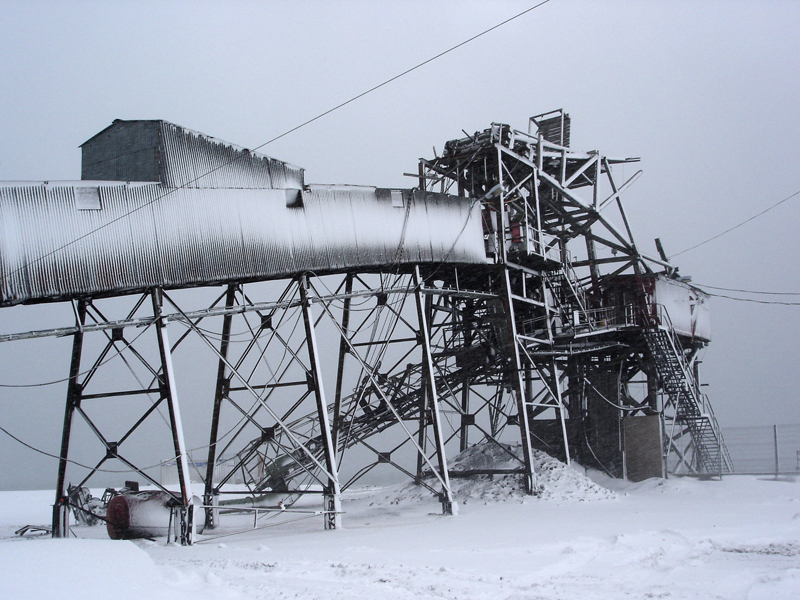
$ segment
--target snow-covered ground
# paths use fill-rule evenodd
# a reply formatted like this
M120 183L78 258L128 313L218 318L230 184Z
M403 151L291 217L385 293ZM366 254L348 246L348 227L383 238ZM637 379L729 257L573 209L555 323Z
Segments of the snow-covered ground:
M324 532L319 516L280 525L278 519L301 518L305 513L283 513L271 520L260 520L261 530L214 539L205 535L192 547L165 545L163 541L109 541L103 527L73 527L79 539L19 538L13 532L22 525L49 523L53 492L3 492L0 500L0 598L70 598L225 599L293 598L402 599L588 599L653 598L800 599L800 484L793 479L731 475L718 482L676 478L632 484L585 472L539 457L541 497L523 497L511 477L454 481L460 505L460 516L442 517L437 499L411 485L348 491L344 500L344 529ZM232 523L224 521L217 534L231 531Z

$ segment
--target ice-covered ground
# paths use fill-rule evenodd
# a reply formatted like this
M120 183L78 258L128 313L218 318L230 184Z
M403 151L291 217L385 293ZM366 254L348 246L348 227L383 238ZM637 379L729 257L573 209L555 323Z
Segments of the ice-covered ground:
M459 517L441 517L438 501L412 485L349 491L344 501L344 529L325 532L319 517L222 538L205 540L191 547L165 545L164 541L108 541L102 527L74 527L79 540L21 539L12 533L22 525L49 523L52 492L3 492L0 500L0 598L74 598L221 599L298 598L399 599L414 598L493 599L588 599L653 598L800 599L800 483L794 480L734 475L715 482L676 478L632 484L590 473L591 482L580 468L567 468L552 460L539 457L541 498L524 497L512 477L454 481L461 509ZM481 456L475 456L466 465L478 468Z

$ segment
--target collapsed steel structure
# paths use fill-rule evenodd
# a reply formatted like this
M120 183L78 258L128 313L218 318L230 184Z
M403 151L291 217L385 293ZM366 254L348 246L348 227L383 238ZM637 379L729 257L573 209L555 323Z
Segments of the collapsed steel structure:
M479 443L518 442L517 473L527 494L537 493L534 448L634 479L673 473L722 474L733 469L707 397L700 392L697 353L710 342L706 296L682 278L666 258L645 256L636 245L620 197L640 173L621 183L612 177L612 165L637 162L569 148L570 117L560 111L532 117L525 132L500 124L446 144L442 156L419 160L418 186L410 190L305 185L304 170L162 121L118 121L83 145L82 181L3 184L0 188L0 305L65 301L74 304L74 326L2 336L2 340L71 334L73 341L52 534L66 536L70 501L66 488L71 442L76 435L93 435L100 443L96 464L79 482L82 487L110 461L119 461L171 497L181 543L192 543L194 534L190 466L181 413L198 409L179 401L173 354L189 340L199 341L217 365L209 386L204 500L206 529L219 526L219 509L246 490L254 503L284 508L301 494L322 494L326 529L340 526L342 491L380 465L392 465L439 496L445 515L457 510L450 479L475 473L448 470L447 454ZM164 406L179 490L171 490L130 457L152 426ZM131 403L142 402L126 425L103 426L99 401ZM179 290L223 285L215 300L199 308ZM129 383L102 375L115 362L133 374ZM186 329L173 343L166 332L169 322ZM76 417L85 433L74 432Z

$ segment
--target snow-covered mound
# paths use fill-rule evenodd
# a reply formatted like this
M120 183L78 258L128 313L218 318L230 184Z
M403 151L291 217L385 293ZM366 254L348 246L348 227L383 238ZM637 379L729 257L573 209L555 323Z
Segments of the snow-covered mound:
M543 452L534 449L537 495L540 499L554 501L587 501L616 498L616 493L593 482L582 472L583 468L568 466ZM469 474L451 478L451 487L457 501L463 504L473 501L500 502L511 500L521 500L525 498L520 475L516 474L494 475ZM521 445L482 443L469 448L449 461L449 470L455 474L490 469L520 469ZM386 489L383 494L377 496L373 504L379 505L390 504L394 505L422 500L429 500L431 496L430 490L410 482ZM438 479L434 476L425 479L425 483L436 490L442 489Z

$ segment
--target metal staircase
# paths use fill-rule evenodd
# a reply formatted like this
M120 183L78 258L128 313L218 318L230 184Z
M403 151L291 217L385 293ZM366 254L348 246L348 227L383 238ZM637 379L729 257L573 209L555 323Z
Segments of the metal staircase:
M732 472L732 463L718 424L707 397L699 392L699 386L692 371L685 358L685 354L678 338L667 317L662 317L660 326L644 329L643 333L664 392L670 399L665 405L665 424L667 429L666 452L668 456L672 452L678 454L678 472L682 466L692 474L707 475L719 475ZM691 443L682 449L674 444L675 437L671 430L676 427L688 429L691 437Z

